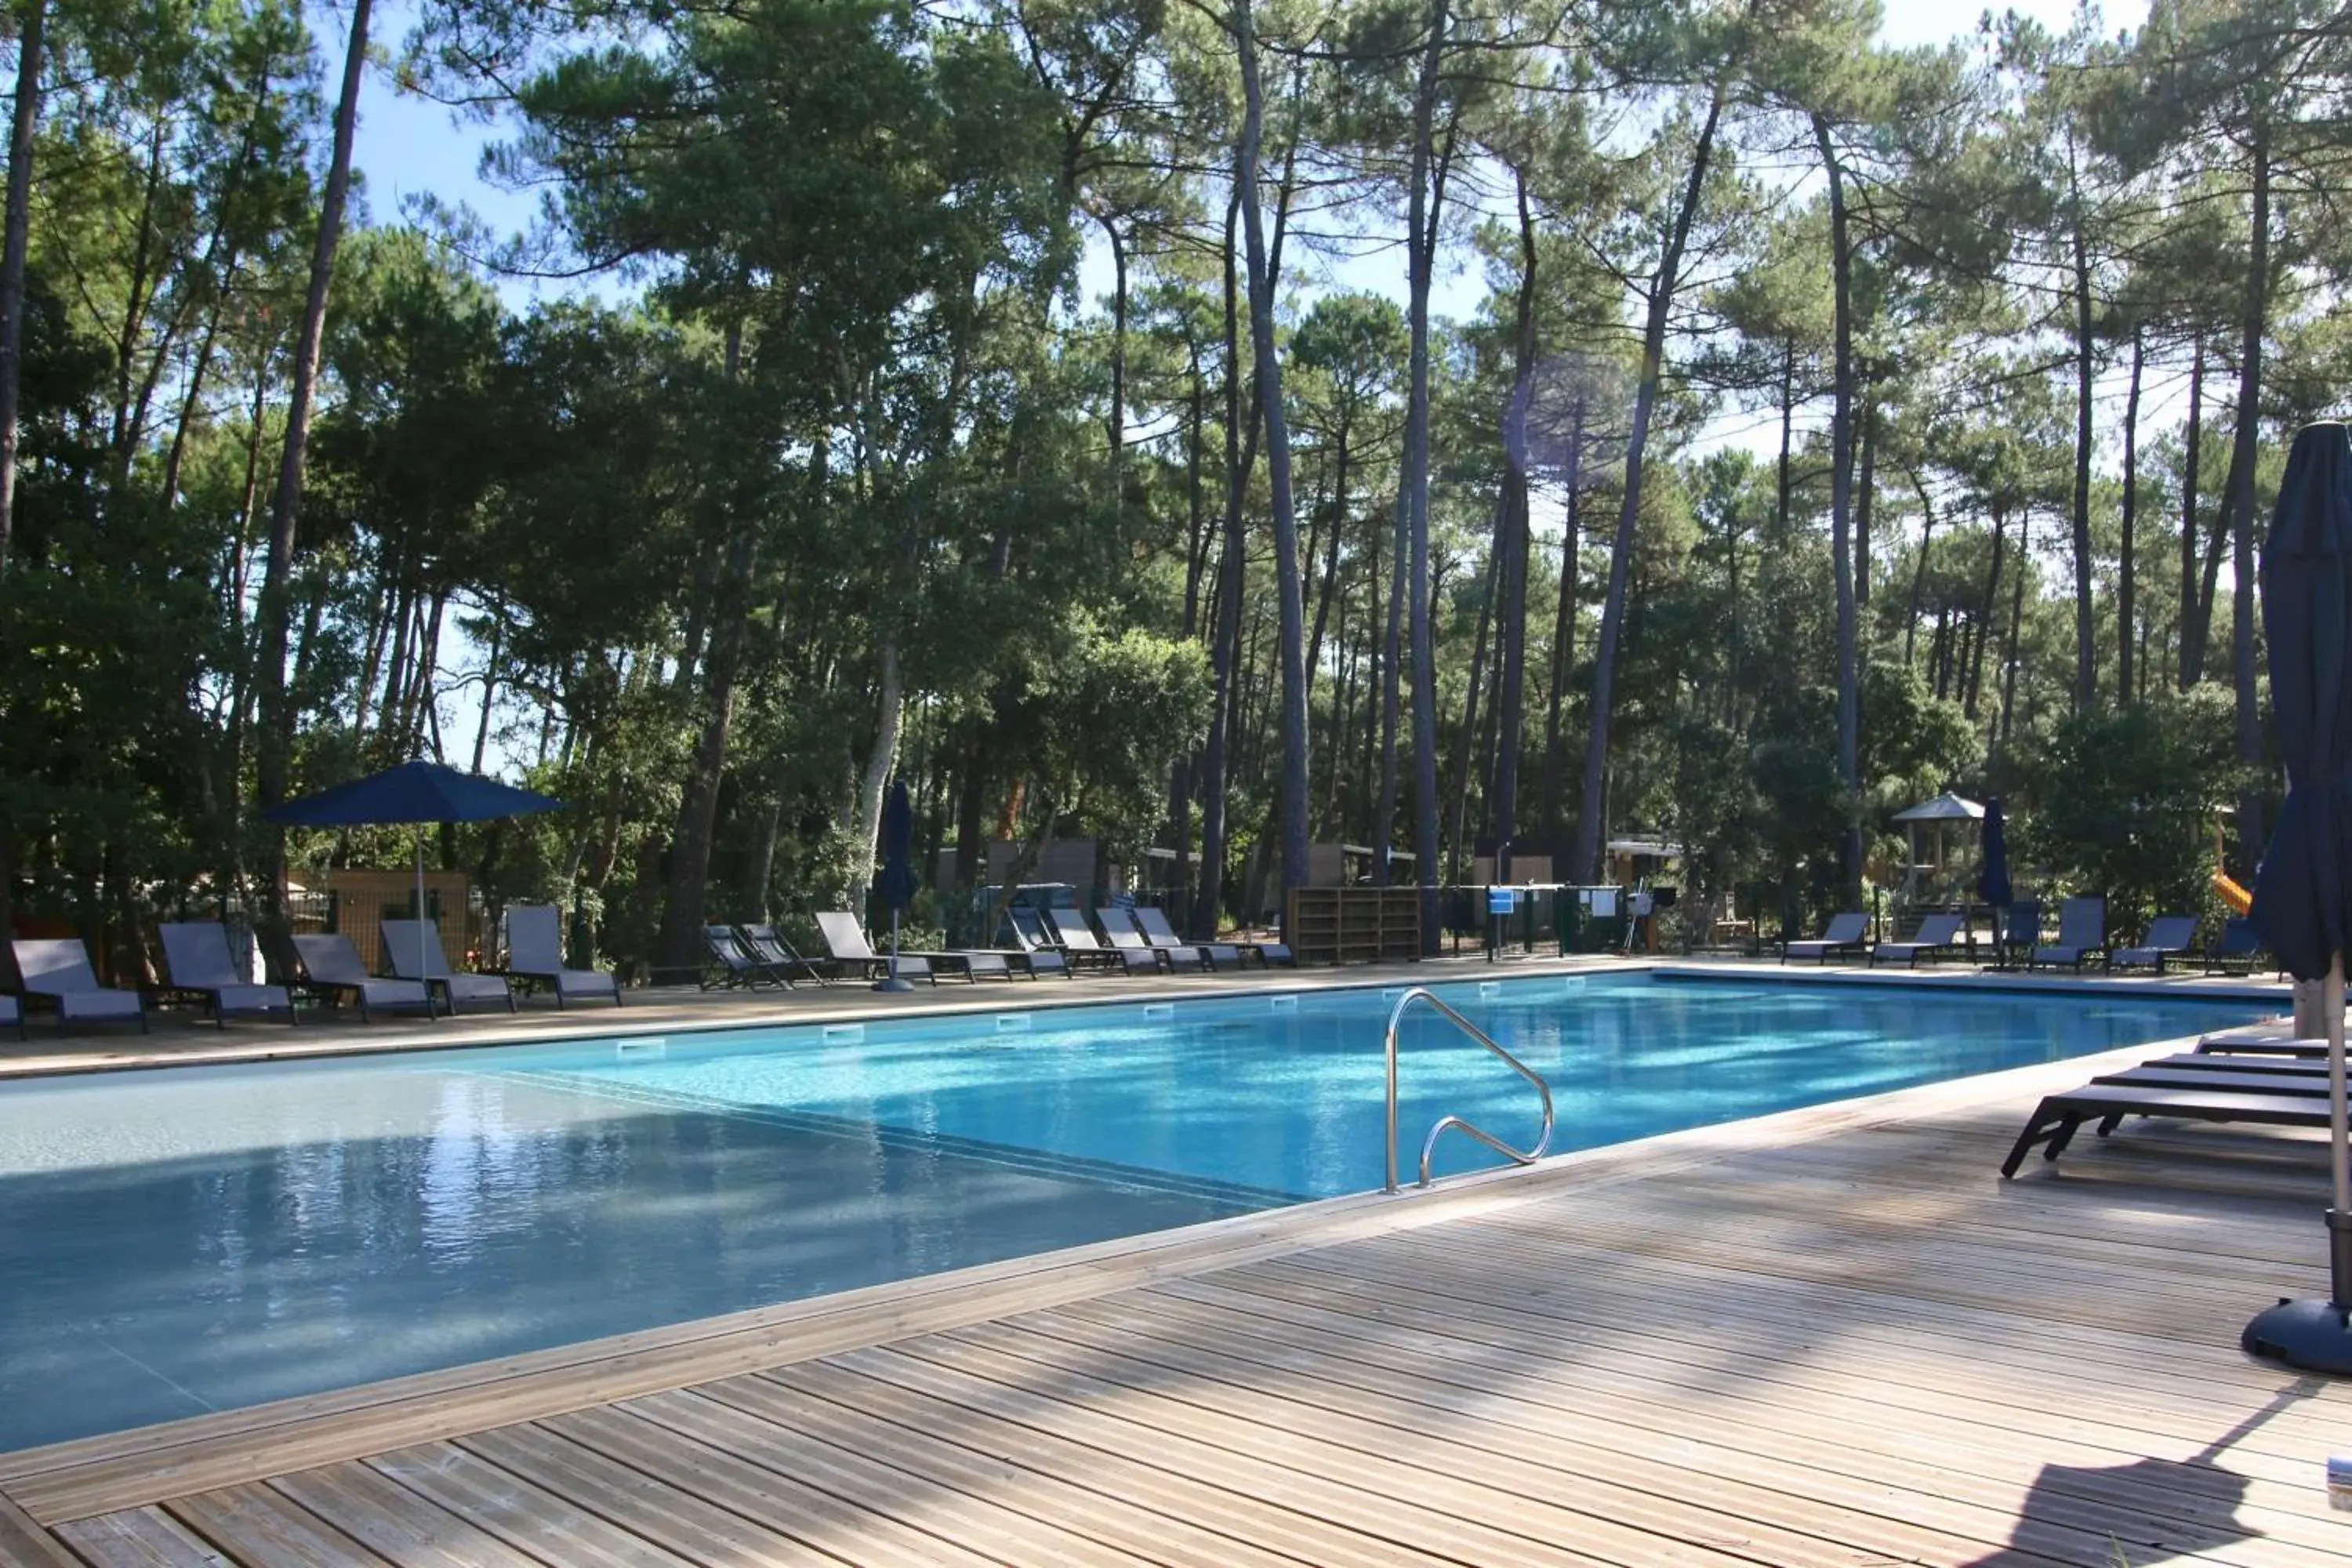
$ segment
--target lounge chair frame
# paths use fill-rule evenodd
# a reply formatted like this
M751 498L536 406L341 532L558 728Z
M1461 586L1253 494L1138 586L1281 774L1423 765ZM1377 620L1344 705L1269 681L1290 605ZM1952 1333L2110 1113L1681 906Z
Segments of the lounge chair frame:
M217 1027L224 1030L230 1014L269 1016L281 1013L289 1027L299 1023L292 994L287 986L272 984L254 984L237 974L226 927L216 922L163 922L157 931L164 953L168 992L202 1000Z

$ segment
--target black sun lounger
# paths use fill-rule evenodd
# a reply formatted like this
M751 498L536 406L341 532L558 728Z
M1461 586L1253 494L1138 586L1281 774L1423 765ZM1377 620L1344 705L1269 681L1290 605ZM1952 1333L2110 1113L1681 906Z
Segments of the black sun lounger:
M2137 1116L2324 1129L2329 1125L2329 1107L2325 1094L2252 1092L2216 1088L2166 1088L2149 1084L2095 1083L2072 1091L2045 1097L2035 1110L2000 1169L2004 1179L2013 1177L2028 1152L2037 1145L2042 1146L2044 1162L2056 1162L2084 1121L2094 1122L2100 1136L2110 1134L2126 1118Z
M1870 950L1869 967L1875 967L1882 959L1890 963L1899 960L1914 969L1922 957L1933 958L1958 951L1964 926L1963 916L1952 913L1936 913L1924 916L1913 937L1905 941L1878 942Z
M1867 943L1868 916L1857 911L1843 911L1833 916L1821 937L1785 942L1782 945L1781 961L1785 964L1791 957L1811 958L1824 964L1832 954L1862 955Z
M2300 1038L2257 1029L2225 1031L2202 1037L2196 1048L2199 1053L2257 1055L2306 1058L2326 1058L2328 1048L2326 1039L2315 1037Z

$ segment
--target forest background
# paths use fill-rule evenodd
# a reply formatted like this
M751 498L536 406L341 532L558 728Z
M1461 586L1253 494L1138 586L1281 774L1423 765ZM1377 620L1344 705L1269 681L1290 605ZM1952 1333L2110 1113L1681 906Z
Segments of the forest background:
M1900 874L1891 811L1947 787L2007 798L2036 885L2107 892L2122 923L2201 897L2217 821L2243 878L2273 799L2251 570L2289 433L2343 405L2352 18L2315 0L2160 0L2136 26L2000 16L1946 45L1895 47L1855 0L434 0L386 19L356 0L329 39L283 0L9 0L11 139L0 274L0 916L68 922L134 969L142 923L167 910L275 908L285 879L322 864L403 864L400 835L279 836L257 814L284 797L413 755L511 769L571 805L551 817L443 831L436 853L498 899L562 899L605 958L637 966L691 963L702 919L801 913L865 898L885 783L902 774L958 890L980 882L983 840L1094 837L1107 863L1160 847L1193 930L1275 910L1317 842L1349 841L1433 886L1537 853L1576 881L1626 832L1679 841L1694 924L1740 904L1800 918ZM352 190L361 100L397 91L484 120L487 181L530 204L523 233L429 191L380 211ZM1402 289L1355 288L1366 254L1402 257Z

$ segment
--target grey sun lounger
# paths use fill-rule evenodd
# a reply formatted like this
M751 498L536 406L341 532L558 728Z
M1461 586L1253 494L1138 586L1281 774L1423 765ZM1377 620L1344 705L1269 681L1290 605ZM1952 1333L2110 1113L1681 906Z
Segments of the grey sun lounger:
M502 1003L510 1013L516 1008L511 985L502 975L454 972L448 966L436 921L386 919L381 924L387 962L397 977L422 981L438 991L454 1016L468 1002Z
M369 1021L372 1009L422 1008L436 1017L438 1011L430 988L421 980L371 976L351 940L341 933L295 934L291 942L308 988L329 994L339 1005L345 996L356 1001L362 1022Z
M2029 967L2064 966L2078 969L2094 958L2105 958L2106 951L2104 897L2087 896L2066 900L2061 907L2058 938L2054 943L2033 947L2029 957Z
M2152 921L2141 944L2117 949L2109 957L2109 966L2114 969L2146 968L2162 975L2168 959L2185 957L2193 947L2199 921L2196 916L2160 916Z
M1108 906L1096 912L1103 933L1114 947L1146 952L1171 972L1181 966L1204 971L1211 967L1209 956L1193 944L1161 944L1151 941L1139 926L1130 910Z
M1105 943L1096 934L1083 910L1073 908L1057 908L1046 911L1066 952L1074 959L1086 957L1104 967L1122 968L1129 973L1157 973L1163 968L1159 954L1146 946L1124 947Z
M167 922L159 926L169 989L204 997L217 1026L224 1028L230 1013L271 1015L282 1013L289 1026L298 1021L290 993L282 985L253 983L236 964L226 928L217 922Z
M708 959L699 979L699 989L726 988L757 989L763 983L789 989L794 986L788 972L759 955L732 926L707 924L701 928Z
M856 917L847 911L822 911L815 916L821 935L829 955L844 973L854 971L870 979L887 975L892 969L889 955L874 951ZM898 958L897 977L903 979L921 978L936 985L937 976L928 956L902 952Z
M44 998L57 1009L60 1031L68 1023L137 1019L143 1033L149 1026L143 1000L137 991L100 986L80 941L73 939L22 939L11 942L23 992L28 996Z
M23 1008L16 996L0 992L0 1026L13 1026L20 1040L26 1037Z
M738 924L734 929L749 953L773 972L788 978L797 973L824 985L828 978L822 966L803 955L770 923Z
M1244 944L1218 942L1188 942L1174 931L1164 910L1155 906L1138 905L1129 914L1150 945L1170 950L1189 948L1202 954L1211 969L1242 968ZM1263 966L1269 963L1262 949L1256 952ZM1286 962L1290 957L1286 946L1281 952Z
M1025 966L1033 980L1047 973L1056 973L1066 979L1075 978L1067 955L1052 942L1031 911L1008 908L1004 915L1018 948L1012 955L1013 961Z
M1833 916L1821 937L1786 942L1782 947L1781 961L1784 964L1791 958L1811 958L1824 963L1832 954L1860 955L1865 949L1869 918L1862 912L1845 911Z
M609 999L618 1007L622 1001L617 977L609 972L564 966L560 910L553 905L513 905L507 910L508 961L504 974L550 987L554 994L561 1011L570 998Z
M1915 969L1920 957L1932 957L1957 952L1965 918L1948 912L1925 915L1916 934L1906 941L1879 942L1871 949L1868 966L1875 967L1882 958L1891 963L1899 960Z
M2072 1091L2042 1099L2000 1168L2003 1179L2013 1177L2028 1153L2039 1144L2045 1162L2056 1162L2084 1123L2094 1123L2100 1137L2109 1135L2126 1118L2139 1117L2324 1129L2330 1123L2326 1094L2196 1085L2177 1087L2144 1082L2095 1082Z

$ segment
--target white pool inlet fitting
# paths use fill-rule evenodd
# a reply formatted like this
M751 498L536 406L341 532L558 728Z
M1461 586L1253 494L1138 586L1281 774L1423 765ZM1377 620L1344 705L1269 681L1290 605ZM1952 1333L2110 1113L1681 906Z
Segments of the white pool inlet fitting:
M827 1042L842 1042L846 1043L862 1042L865 1037L865 1026L860 1023L826 1024L823 1028L823 1038Z
M1172 1019L1175 1006L1171 1003L1144 1004L1142 1010L1143 1017L1148 1020L1160 1019Z
M1270 996L1268 1000L1271 1010L1297 1010L1298 999L1295 994L1282 994Z
M1001 1014L995 1016L995 1028L1000 1034L1030 1030L1033 1026L1033 1015L1026 1013Z

